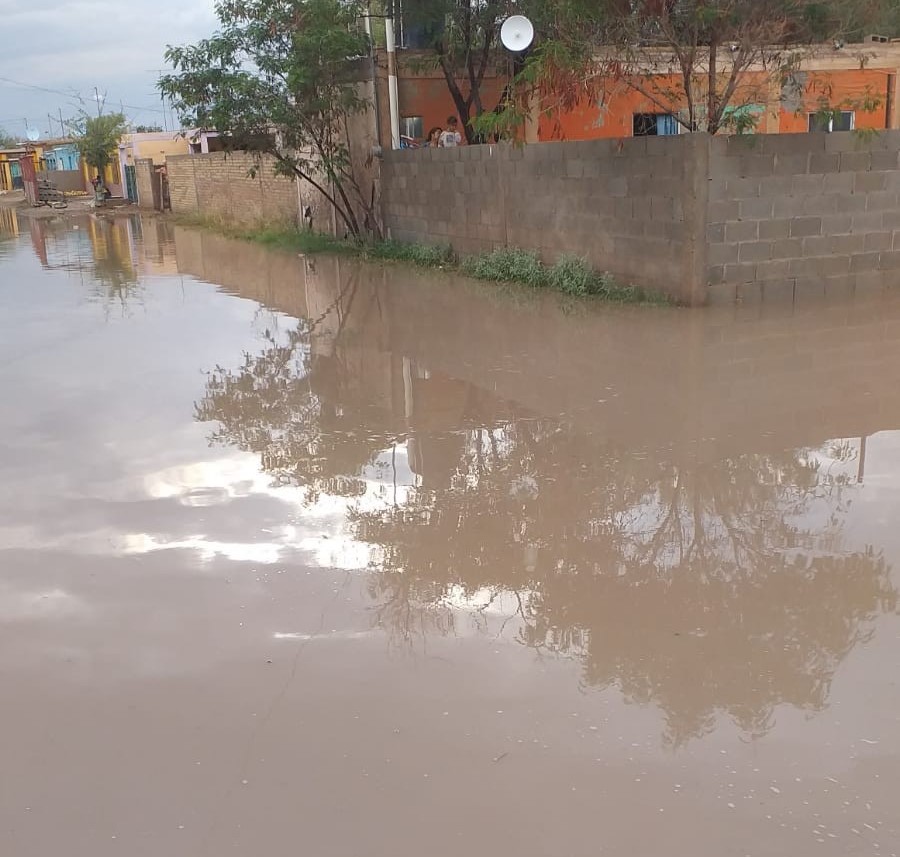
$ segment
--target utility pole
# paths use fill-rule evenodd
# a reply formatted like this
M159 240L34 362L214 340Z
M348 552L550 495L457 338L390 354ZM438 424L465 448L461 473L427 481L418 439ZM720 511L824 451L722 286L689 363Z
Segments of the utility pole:
M95 98L97 102L97 112L98 118L102 115L102 101L101 97L99 93L98 87L95 86L94 89L95 94Z
M399 107L397 66L394 21L394 5L392 1L388 7L388 11L385 17L385 42L387 59L389 108L391 128L391 149L400 149Z
M65 137L67 134L64 123L61 108L62 107L58 108L60 127L60 133L62 137Z

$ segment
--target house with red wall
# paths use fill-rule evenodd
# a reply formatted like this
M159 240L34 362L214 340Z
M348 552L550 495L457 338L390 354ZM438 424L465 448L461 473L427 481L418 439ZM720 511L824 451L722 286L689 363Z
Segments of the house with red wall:
M900 76L900 41L882 42L875 37L862 44L827 46L805 58L785 80L762 69L748 71L743 77L731 110L752 121L733 122L733 129L751 127L757 133L799 133L815 131L900 128L898 80ZM675 134L684 132L685 104L669 103L661 107L659 98L649 98L621 79L610 79L595 88L597 93L568 110L546 112L536 104L523 135L529 142ZM422 140L433 126L445 127L448 116L457 114L441 69L429 66L424 52L399 50L397 63L400 134ZM387 63L383 51L376 55L378 101L385 107L379 111L381 145L390 145L390 115L388 109ZM506 67L489 70L482 85L482 101L488 110L498 103L512 71ZM678 78L659 74L649 85L657 91L678 90ZM467 92L467 80L458 81L462 91Z

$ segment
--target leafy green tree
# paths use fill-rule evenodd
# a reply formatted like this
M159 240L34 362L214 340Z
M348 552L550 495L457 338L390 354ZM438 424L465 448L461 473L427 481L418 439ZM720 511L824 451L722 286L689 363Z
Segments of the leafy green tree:
M349 120L370 107L352 76L352 59L368 54L368 41L359 26L362 13L360 3L340 0L219 0L215 6L221 30L195 45L167 48L166 59L175 71L160 78L158 87L171 100L186 126L216 128L230 149L239 149L274 158L276 173L309 183L330 203L351 236L362 236L367 226L376 230L371 193L364 193L351 150Z
M12 148L16 146L18 142L15 137L8 134L4 130L0 129L0 149L7 148Z
M80 154L91 168L101 175L105 169L115 158L118 144L127 129L125 116L120 113L106 114L94 117L82 112L81 117L73 123L71 130L72 136Z

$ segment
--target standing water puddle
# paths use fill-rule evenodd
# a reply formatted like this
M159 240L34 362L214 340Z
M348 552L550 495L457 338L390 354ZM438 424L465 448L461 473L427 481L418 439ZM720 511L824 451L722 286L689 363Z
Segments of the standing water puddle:
M217 857L228 854L575 857L602 855L900 855L900 623L897 616L900 546L900 300L701 311L565 303L552 296L473 285L445 275L273 252L148 218L31 220L0 208L0 590L1 759L0 852L11 857Z

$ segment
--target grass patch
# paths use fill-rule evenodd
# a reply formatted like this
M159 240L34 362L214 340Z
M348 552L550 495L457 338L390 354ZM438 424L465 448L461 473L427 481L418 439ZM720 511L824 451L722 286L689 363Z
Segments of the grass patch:
M450 246L415 244L406 244L394 241L387 240L364 246L363 254L372 259L407 262L423 267L455 267L456 262L454 254Z
M607 300L626 303L670 304L665 296L634 287L617 284L611 275L594 271L583 257L564 254L553 266L546 266L534 252L515 248L500 248L488 253L458 259L449 245L408 244L395 241L361 242L340 239L306 230L289 229L279 226L267 226L251 229L215 220L193 216L180 216L174 219L181 225L209 229L225 236L310 255L319 253L352 254L364 259L402 262L425 268L460 271L475 279L496 283L525 285L533 289L551 289L572 297L600 297Z
M546 273L537 255L528 251L512 248L499 248L489 253L465 258L461 264L462 270L473 278L498 282L513 282L537 288L546 286Z

